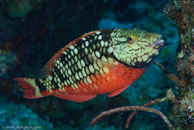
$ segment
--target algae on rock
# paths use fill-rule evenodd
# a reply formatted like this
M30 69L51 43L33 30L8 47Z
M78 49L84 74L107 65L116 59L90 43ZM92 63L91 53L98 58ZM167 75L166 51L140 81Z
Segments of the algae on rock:
M165 12L170 18L174 20L178 28L180 39L179 47L177 58L177 62L176 66L178 73L178 77L186 82L186 85L182 86L178 85L176 89L177 89L177 95L176 95L178 102L174 104L174 117L176 129L181 130L185 129L186 130L193 130L194 126L194 7L194 1L192 0L171 0L168 6L165 11Z

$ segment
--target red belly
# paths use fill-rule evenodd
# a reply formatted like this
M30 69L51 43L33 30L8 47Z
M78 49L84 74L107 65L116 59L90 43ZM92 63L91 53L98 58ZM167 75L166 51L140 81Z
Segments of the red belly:
M94 95L110 93L122 88L126 88L135 81L143 74L146 69L147 68L135 68L129 67L123 64L119 63L116 65L106 66L109 68L109 72L108 73L98 74L91 75L90 78L92 82L93 83L91 83L86 84L83 79L78 85L78 90L76 93L85 94L96 94ZM68 92L71 93L75 93L75 92L76 91L72 90ZM88 80L86 79L85 79L86 81ZM120 93L119 91L118 95Z

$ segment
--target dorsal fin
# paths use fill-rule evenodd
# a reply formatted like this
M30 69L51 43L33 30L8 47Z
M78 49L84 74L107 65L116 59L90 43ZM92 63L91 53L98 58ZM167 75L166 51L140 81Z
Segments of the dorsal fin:
M42 77L47 77L52 74L52 69L54 68L55 62L61 55L64 51L70 47L70 46L75 44L79 41L84 37L86 37L96 32L101 31L99 30L95 30L97 31L92 31L83 35L80 37L74 40L64 47L57 52L47 63L41 70L41 73Z

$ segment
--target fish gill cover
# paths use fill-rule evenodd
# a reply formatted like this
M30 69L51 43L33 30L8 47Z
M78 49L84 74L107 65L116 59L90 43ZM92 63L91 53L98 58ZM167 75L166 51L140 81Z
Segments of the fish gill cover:
M33 126L41 129L70 130L84 129L89 130L101 129L106 130L131 129L146 130L144 129L155 130L159 130L168 129L167 125L157 116L153 114L141 112L134 117L128 129L124 126L130 112L124 112L120 114L107 117L98 122L92 129L90 125L91 120L100 112L121 106L125 106L142 105L151 100L165 96L167 90L174 85L156 65L150 64L146 72L135 82L121 94L112 98L108 98L104 95L100 95L93 99L82 103L77 103L53 97L49 97L31 100L23 98L23 90L19 84L12 79L16 77L41 77L40 70L55 53L70 42L83 34L94 30L114 28L139 28L147 31L161 34L166 43L158 57L154 59L164 65L167 70L174 72L174 67L177 44L179 40L177 30L173 22L164 15L163 11L169 0L158 1L152 0L147 1L141 0L133 0L129 1L121 0L71 0L73 1L63 0L54 1L52 0L19 0L15 1L9 0L6 1L0 0L0 67L0 101L1 114L4 117L0 119L0 128L12 126ZM164 102L152 106L162 112L170 119L172 118L171 104L168 102Z

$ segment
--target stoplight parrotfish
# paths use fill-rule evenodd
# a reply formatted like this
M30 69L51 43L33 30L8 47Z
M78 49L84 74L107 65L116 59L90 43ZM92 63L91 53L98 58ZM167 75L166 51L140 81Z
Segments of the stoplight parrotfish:
M153 58L158 55L160 50L164 44L160 34L147 32L136 28L134 29L110 29L93 31L85 34L71 42L63 48L57 52L43 68L44 76L40 78L15 78L21 85L24 89L24 98L34 99L43 97L48 96L53 96L64 99L76 102L83 102L91 99L100 94L105 94L109 93L108 97L112 97L118 95L128 87L142 75Z

